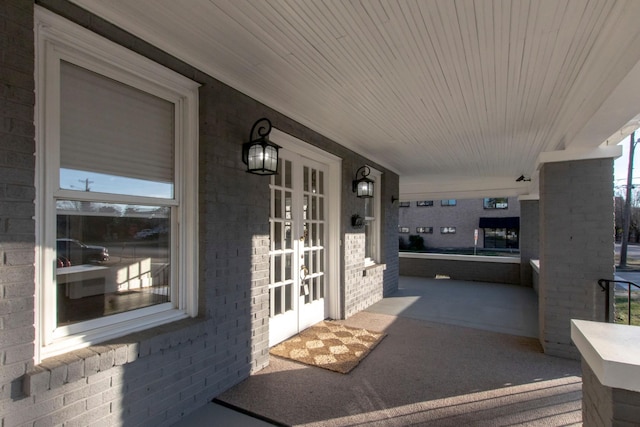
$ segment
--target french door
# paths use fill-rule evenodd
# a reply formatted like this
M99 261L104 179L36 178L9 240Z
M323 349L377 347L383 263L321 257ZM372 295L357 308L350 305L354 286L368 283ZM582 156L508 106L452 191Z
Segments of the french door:
M270 302L269 345L272 346L294 335L305 328L325 319L326 261L326 245L327 167L321 163L288 151L280 150L279 173L271 177L270 190L270 280L269 286Z

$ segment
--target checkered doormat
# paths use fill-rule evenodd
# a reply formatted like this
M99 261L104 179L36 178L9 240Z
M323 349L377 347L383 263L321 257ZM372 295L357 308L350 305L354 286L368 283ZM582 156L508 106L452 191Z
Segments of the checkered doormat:
M270 350L271 354L303 363L346 374L358 365L375 347L387 334L345 326L335 322L323 321L308 328L297 335L275 346Z

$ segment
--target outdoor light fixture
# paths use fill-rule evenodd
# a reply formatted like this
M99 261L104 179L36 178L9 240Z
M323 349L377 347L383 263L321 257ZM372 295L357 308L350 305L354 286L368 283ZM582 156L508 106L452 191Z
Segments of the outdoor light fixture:
M279 146L269 141L268 136L271 131L271 122L266 118L261 118L254 123L250 133L249 142L243 144L242 159L247 166L247 172L260 175L272 175L277 173L278 167L278 154Z
M370 169L366 166L362 166L357 170L355 178L353 182L353 192L356 192L357 197L362 198L369 198L373 197L374 191L374 182L366 177L370 174ZM358 180L358 174L363 176Z

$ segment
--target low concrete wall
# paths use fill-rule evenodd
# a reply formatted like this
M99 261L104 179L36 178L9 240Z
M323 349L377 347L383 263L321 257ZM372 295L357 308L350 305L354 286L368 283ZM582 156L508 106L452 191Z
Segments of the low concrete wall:
M539 281L540 265L539 260L530 260L530 264L532 268L532 277L531 279L534 291L538 294L539 294Z
M452 279L474 281L520 285L520 257L475 256L471 255L460 255L425 253L418 253L400 252L400 276L436 277L438 275L448 276Z
M640 362L637 357L640 347L640 329L634 326L614 324L572 319L571 324L571 337L575 347L579 350L582 360L583 387L582 400L583 423L584 427L638 426L640 418Z

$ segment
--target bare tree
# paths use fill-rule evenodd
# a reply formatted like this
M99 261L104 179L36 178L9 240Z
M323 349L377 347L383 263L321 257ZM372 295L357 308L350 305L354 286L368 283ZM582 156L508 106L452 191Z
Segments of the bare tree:
M627 261L627 254L629 233L631 221L631 202L633 186L633 171L634 153L637 142L635 139L635 131L631 133L629 143L629 157L627 181L626 191L626 195L623 213L624 217L622 239L621 246L619 267L622 268L626 267Z

